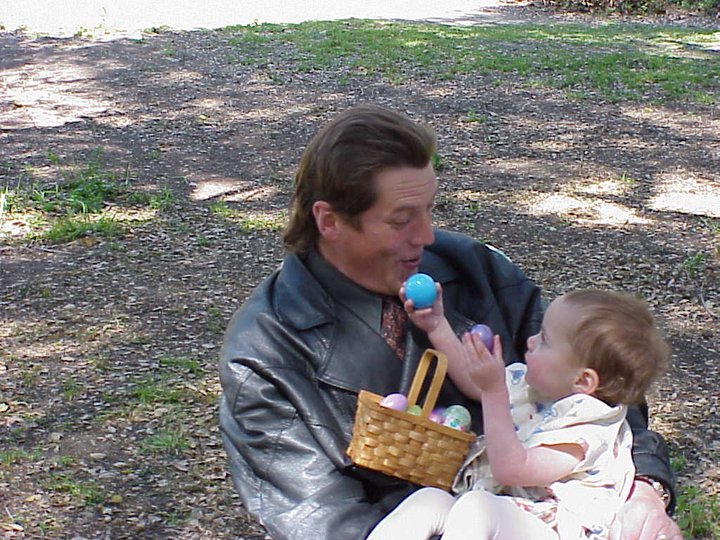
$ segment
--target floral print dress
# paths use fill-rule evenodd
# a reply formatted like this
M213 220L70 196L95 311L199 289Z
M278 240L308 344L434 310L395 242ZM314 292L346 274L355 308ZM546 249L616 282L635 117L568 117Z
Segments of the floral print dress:
M555 528L560 539L604 540L608 538L610 524L629 494L634 478L634 467L631 454L632 434L625 420L626 406L612 407L593 397L583 394L574 394L554 402L542 401L526 383L526 365L517 363L506 367L506 376L510 397L511 414L520 440L526 448L569 443L580 445L584 451L584 457L571 474L547 486L529 487L513 487L499 485L492 476L485 449L484 437L480 436L472 446L464 465L456 477L453 489L458 495L476 488L509 496L519 506Z

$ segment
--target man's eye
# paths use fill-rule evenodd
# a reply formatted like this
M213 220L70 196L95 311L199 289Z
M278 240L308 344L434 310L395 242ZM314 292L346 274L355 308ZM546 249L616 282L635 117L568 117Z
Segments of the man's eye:
M390 222L390 225L395 228L401 228L409 224L411 220L407 219L397 219L399 220L394 220Z

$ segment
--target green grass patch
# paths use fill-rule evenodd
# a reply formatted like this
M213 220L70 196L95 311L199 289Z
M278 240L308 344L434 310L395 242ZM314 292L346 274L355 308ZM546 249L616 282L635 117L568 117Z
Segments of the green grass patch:
M683 534L683 538L720 538L720 504L715 497L710 496L695 485L678 486L677 497L677 504L674 517ZM687 463L686 458L681 454L671 455L671 466L676 473L682 472Z
M148 377L139 381L131 391L131 397L144 406L150 406L160 404L170 405L181 403L188 393L181 387L173 385L171 381L164 378L152 378Z
M63 217L53 221L48 228L36 236L39 239L52 244L56 244L67 243L83 237L94 236L110 238L122 236L124 229L122 224L111 218L101 218L93 220L87 217Z
M29 452L21 448L12 448L4 451L0 451L0 466L8 466L15 465L27 462L37 461L41 458L42 452L40 449L36 449L31 452Z
M162 356L152 373L135 377L125 386L117 391L108 391L103 394L103 400L110 406L96 416L96 422L107 422L119 418L128 418L136 420L151 415L171 418L176 420L182 417L189 407L193 407L203 396L203 392L195 387L198 377L204 372L200 363L196 358L180 356Z
M720 538L720 505L716 498L710 496L695 486L688 486L681 489L679 493L675 518L683 533L685 538Z
M208 210L215 216L223 218L238 223L240 228L241 232L246 233L258 231L266 231L275 232L281 230L284 225L284 221L286 217L284 213L250 213L241 211L228 205L226 201L222 200L212 202L208 206Z
M540 25L506 25L482 27L453 27L430 24L406 24L360 20L313 22L291 25L266 24L225 28L237 61L252 65L264 65L270 55L278 58L274 74L281 79L289 74L319 70L335 72L346 80L348 74L356 76L378 76L391 83L402 83L415 77L445 80L468 74L511 75L513 84L559 88L575 98L595 98L610 101L651 99L715 103L720 87L720 58L714 49L720 41L720 32L706 29L637 25L608 25L597 27L572 24Z
M34 179L39 176L39 168L26 166L20 181L14 187L5 186L0 191L0 221L9 220L23 223L22 233L27 239L51 243L66 243L87 236L114 238L122 235L125 230L124 221L137 218L128 217L139 210L164 211L174 204L174 195L167 187L151 192L136 190L132 184L128 167L121 173L110 170L103 163L103 150L97 148L80 163L67 163L51 150L47 152L48 165L43 180Z
M275 232L280 231L284 225L283 217L268 215L250 215L246 214L241 217L239 217L238 222L241 232L248 233L260 231Z
M143 192L135 191L127 194L126 199L128 204L133 205L147 207L153 210L168 210L175 204L175 196L169 188L164 187L158 192Z
M72 401L78 394L80 390L79 384L73 379L66 379L61 382L61 390L63 397L66 401Z
M465 117L461 120L466 123L483 123L481 124L487 123L488 119L486 115L478 113L474 108L470 108Z
M48 483L48 489L54 492L68 494L76 501L80 501L86 505L98 505L103 503L106 498L106 493L98 484L92 481L74 479L71 475L64 473L57 473L52 475Z
M170 371L184 373L188 373L194 376L200 375L202 372L199 361L195 358L183 357L161 357L159 361L161 367Z
M226 202L222 200L218 200L213 202L209 204L208 208L211 214L221 217L228 218L233 217L236 213L233 209L228 206Z
M702 252L697 252L692 255L687 256L682 263L683 268L691 279L696 279L704 274L708 261L708 257L706 253Z
M174 428L167 428L147 437L140 442L140 448L142 452L156 454L181 455L189 446L188 438L182 430Z
M703 225L709 229L711 233L720 237L720 219L704 218L700 221L702 221Z

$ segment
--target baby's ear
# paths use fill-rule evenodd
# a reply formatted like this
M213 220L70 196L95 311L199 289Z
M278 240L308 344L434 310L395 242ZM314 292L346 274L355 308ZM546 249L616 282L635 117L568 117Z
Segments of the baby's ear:
M595 392L599 385L599 377L596 371L591 368L584 368L579 374L574 384L574 390L579 393L591 395Z

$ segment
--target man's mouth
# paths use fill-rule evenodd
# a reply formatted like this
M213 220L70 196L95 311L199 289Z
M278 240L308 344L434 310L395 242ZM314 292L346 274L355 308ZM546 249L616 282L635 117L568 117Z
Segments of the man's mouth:
M420 257L417 257L413 258L406 258L401 260L401 263L406 270L409 270L414 271L419 267L420 261Z

